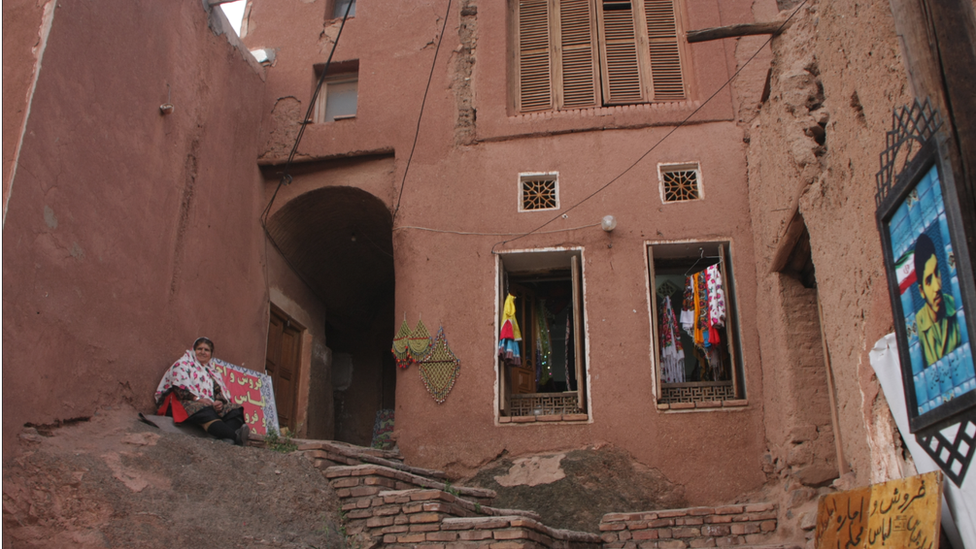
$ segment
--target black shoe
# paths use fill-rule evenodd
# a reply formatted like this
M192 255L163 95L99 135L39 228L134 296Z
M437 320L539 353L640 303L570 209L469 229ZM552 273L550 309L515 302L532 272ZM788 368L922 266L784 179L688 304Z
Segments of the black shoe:
M245 424L241 428L236 431L236 439L235 443L240 446L246 446L249 437L250 431L249 426Z

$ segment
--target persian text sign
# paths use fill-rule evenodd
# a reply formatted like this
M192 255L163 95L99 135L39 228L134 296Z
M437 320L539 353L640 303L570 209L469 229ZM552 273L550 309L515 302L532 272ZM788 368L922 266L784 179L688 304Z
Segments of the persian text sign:
M940 529L942 472L937 471L930 473L824 496L819 500L816 533L816 549L855 548L879 548L934 549L938 547Z
M245 419L252 432L261 435L266 435L270 429L278 431L278 422L271 378L266 374L246 369L217 359L212 359L223 377L224 381L232 395L232 400L243 407Z

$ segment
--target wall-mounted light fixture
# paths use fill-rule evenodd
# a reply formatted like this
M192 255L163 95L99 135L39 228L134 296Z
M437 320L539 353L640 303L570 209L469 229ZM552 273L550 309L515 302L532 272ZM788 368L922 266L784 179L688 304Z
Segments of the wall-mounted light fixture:
M609 233L615 229L617 225L617 221L613 215L607 215L602 218L601 223L601 227L604 231Z

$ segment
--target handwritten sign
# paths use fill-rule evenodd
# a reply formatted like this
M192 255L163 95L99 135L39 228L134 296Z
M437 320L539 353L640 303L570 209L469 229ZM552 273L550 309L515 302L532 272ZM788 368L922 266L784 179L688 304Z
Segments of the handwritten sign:
M242 406L246 422L254 434L266 435L270 429L278 431L279 427L271 379L268 375L225 362L219 359L213 359L213 363L217 366L232 396L233 401Z
M816 533L816 549L876 548L937 549L939 540L942 493L942 472L936 471L930 473L824 496L819 500Z

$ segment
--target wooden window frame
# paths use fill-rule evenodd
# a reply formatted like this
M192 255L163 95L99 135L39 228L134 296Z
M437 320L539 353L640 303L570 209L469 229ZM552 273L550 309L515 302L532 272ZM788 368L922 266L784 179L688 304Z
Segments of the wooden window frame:
M312 123L319 124L357 118L359 109L359 64L358 60L339 63L333 63L329 68L329 72L324 81L316 100L312 115ZM330 85L349 83L356 82L356 113L348 115L343 115L336 117L332 120L327 120L327 104ZM313 92L323 69L324 65L316 65L314 73Z
M731 264L731 240L726 240L712 241L666 242L644 242L648 269L648 284L651 318L651 356L655 401L660 411L742 407L747 405L745 386L745 370L741 349L741 341L737 311L734 274ZM664 387L659 334L659 309L657 303L657 289L654 249L673 248L685 247L696 252L676 256L683 259L694 260L701 249L712 249L719 256L726 304L726 323L721 335L725 337L729 357L731 361L731 397L691 402L672 402L664 396ZM720 384L729 384L724 382L697 381L666 385L671 389L700 390L705 393L712 389L718 392ZM672 307L678 316L682 304L672 302ZM712 253L702 253L706 257Z
M681 31L684 27L681 0L512 0L510 4L512 25L513 94L516 112L525 113L555 110L568 110L640 103L685 101L689 94L686 42Z
M517 382L508 370L514 368L506 366L496 353L496 390L495 413L499 423L544 423L556 421L572 422L589 421L592 416L588 395L590 379L584 291L582 249L570 249L517 251L497 255L498 278L497 283L498 306L496 318L496 349L498 344L497 335L501 328L502 313L509 288L516 292L517 283L508 281L510 272L506 268L505 257L513 264L518 260L522 265L528 257L530 262L541 258L538 267L527 271L517 267L510 273L514 276L523 277L536 275L543 277L554 271L569 272L569 282L572 294L571 303L574 364L577 383L576 389L552 393L519 393L513 387ZM513 415L509 397L514 392L525 397L544 400L548 397L562 397L574 398L579 409L576 413L547 414L536 411L535 415ZM531 325L522 323L534 313L522 308L517 317L524 338L532 333ZM534 371L534 354L528 361ZM522 345L523 355L526 345Z
M702 170L699 162L683 162L679 163L658 163L658 179L660 195L662 204L672 204L688 202L694 202L704 200L704 191ZM667 194L665 180L665 174L678 171L695 171L697 198L680 200L667 200Z

